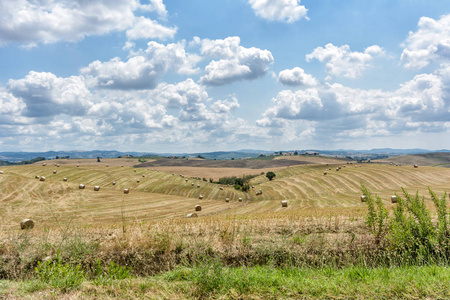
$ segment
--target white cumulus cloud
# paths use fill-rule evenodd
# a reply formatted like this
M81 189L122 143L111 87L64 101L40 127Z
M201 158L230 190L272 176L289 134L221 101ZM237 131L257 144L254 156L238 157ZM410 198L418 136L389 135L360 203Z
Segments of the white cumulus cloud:
M321 62L325 62L327 73L331 76L337 77L341 76L353 79L362 76L364 70L370 67L370 62L373 60L375 56L382 55L384 52L382 48L376 45L366 48L364 52L351 51L349 46L345 45L338 47L330 43L323 47L318 47L310 54L306 55L306 59L308 62L314 59L316 59Z
M292 69L288 69L281 71L278 75L278 82L279 82L285 85L302 87L303 86L310 87L318 85L318 83L317 79L312 76L312 75L305 73L303 69L298 67L296 67Z
M172 28L166 27L153 20L143 17L138 17L135 21L131 28L126 31L126 35L129 40L144 39L154 39L156 38L161 40L165 40L168 38L173 38L176 32L177 32L177 28L175 27Z
M304 8L306 7L300 4L300 0L249 0L249 4L250 4L257 15L262 18L271 21L279 21L283 22L292 23L301 19L304 18L308 19L307 14L308 9Z
M135 15L136 11L155 11L164 18L167 12L161 0L152 0L149 4L143 5L137 0L92 0L88 1L80 0L69 1L63 0L42 0L38 1L28 0L2 0L0 4L0 46L10 43L21 43L29 46L41 43L47 44L62 41L78 41L87 36L106 34L115 31L123 31L133 26L129 34L130 38L140 38L146 35L141 32L143 28L148 29L147 37L164 38L173 36L175 29L165 27L151 20L145 21Z
M223 40L210 40L206 39L202 41L201 53L206 56L211 57L218 57L223 59L211 61L205 68L205 75L201 77L200 81L202 84L214 86L223 85L236 81L246 79L254 79L263 76L268 70L270 65L274 60L270 51L253 47L247 48L240 46L240 37L229 37Z
M408 37L404 44L405 48L402 53L401 60L406 68L422 68L436 61L449 61L450 57L450 15L444 15L438 21L431 18L425 17L420 18L418 25L418 30L415 32L410 32Z

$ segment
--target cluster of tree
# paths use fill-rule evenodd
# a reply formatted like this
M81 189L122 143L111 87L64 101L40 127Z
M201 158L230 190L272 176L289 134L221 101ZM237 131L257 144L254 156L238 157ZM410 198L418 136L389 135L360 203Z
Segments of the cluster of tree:
M57 155L55 158L56 159L68 159L71 157L69 156L61 156L61 157Z
M250 188L249 181L253 178L258 176L260 175L245 175L241 177L235 177L237 176L219 178L218 182L214 182L211 178L210 181L211 183L215 183L223 185L233 185L236 190L240 190L244 192L247 192Z
M19 162L15 162L1 161L0 159L0 166L15 165L21 165L32 164L36 162L46 160L46 158L44 157L37 157L32 159Z

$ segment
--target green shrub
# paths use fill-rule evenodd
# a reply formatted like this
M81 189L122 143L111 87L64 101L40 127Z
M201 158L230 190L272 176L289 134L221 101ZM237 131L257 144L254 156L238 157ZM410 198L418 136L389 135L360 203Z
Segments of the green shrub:
M39 280L63 291L64 292L71 289L78 288L85 279L85 273L82 269L80 265L73 266L69 264L64 264L59 254L59 252L54 260L49 260L45 262L39 262L37 268L36 266L35 271Z

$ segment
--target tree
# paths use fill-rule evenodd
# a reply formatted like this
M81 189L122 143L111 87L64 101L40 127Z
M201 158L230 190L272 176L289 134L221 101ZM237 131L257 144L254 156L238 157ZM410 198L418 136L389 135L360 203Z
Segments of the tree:
M276 178L276 174L274 172L270 171L266 173L266 177L271 181L275 176Z
M298 155L298 152L296 151L295 150L294 155Z
M97 157L97 162L101 162L100 159L100 157Z

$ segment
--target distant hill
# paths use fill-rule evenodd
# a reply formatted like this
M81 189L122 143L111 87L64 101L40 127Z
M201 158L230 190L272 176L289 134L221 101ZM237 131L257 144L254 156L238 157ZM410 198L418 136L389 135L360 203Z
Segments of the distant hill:
M450 168L450 152L435 152L437 153L432 153L418 154L392 157L376 161L381 162L391 162L403 165L413 165L415 164L425 166L437 166Z

